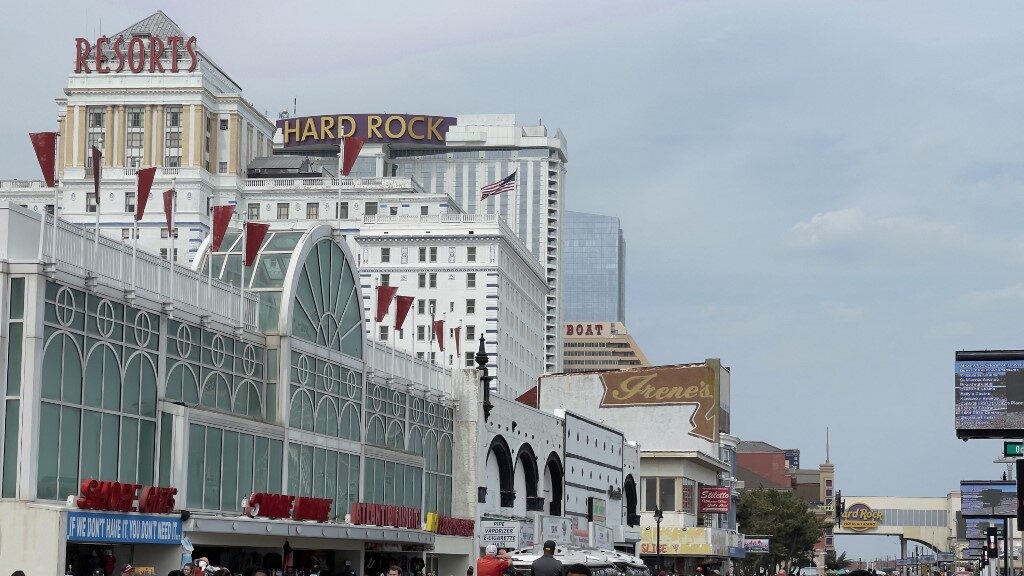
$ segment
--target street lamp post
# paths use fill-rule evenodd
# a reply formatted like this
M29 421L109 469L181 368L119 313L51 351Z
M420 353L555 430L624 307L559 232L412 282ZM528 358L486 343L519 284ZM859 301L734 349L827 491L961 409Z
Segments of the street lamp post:
M484 421L487 422L493 406L490 400L490 388L491 382L496 378L493 376L489 376L488 369L489 358L485 348L485 339L482 334L479 339L479 349L475 356L475 360L477 363L477 367L482 373L480 378L482 385L483 400L482 405Z
M656 524L656 545L658 569L659 573L663 568L662 557L662 553L660 545L660 527L663 517L663 513L659 506L655 506L654 516Z

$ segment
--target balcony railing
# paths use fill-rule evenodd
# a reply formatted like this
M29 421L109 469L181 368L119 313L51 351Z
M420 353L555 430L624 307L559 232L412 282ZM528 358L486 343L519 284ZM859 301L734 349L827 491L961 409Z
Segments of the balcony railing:
M95 278L99 282L119 290L135 289L137 295L156 301L178 306L183 305L199 316L208 316L228 325L241 326L254 332L257 328L258 294L246 293L244 305L238 290L218 280L207 283L206 276L176 263L172 275L170 264L167 260L143 251L137 251L134 278L132 272L132 249L130 244L109 238L100 233L97 246L93 230L58 219L55 241L53 234L53 216L45 215L47 228L43 244L44 261L56 263L56 268L78 276Z
M406 352L398 350L394 350L386 343L374 340L369 340L367 361L374 371L383 375L385 379L391 377L399 384L410 386L413 382L425 385L427 389L449 397L454 396L454 391L452 371L427 360L417 358Z
M312 177L314 178L249 178L244 181L244 190L337 190L339 186L339 178ZM411 190L417 193L424 193L423 186L413 177L380 177L354 178L342 177L340 186L342 190Z

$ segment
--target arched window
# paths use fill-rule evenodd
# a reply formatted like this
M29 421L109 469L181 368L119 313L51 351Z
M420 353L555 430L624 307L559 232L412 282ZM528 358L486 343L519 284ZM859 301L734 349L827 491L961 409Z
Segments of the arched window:
M320 400L316 410L316 419L314 431L318 433L330 436L338 436L340 416L335 401L331 397L325 396Z
M312 400L307 392L303 390L297 390L293 395L291 401L291 408L289 425L294 428L310 431L314 431L313 407Z
M199 389L197 376L189 364L182 362L175 365L170 371L167 384L166 395L167 399L180 401L190 406L196 406L199 402Z
M227 412L231 412L232 401L230 388L227 380L220 372L215 372L209 376L203 386L200 401L203 406Z
M299 338L338 351L355 358L362 358L363 335L358 292L351 267L341 247L331 239L326 238L317 242L310 251L297 278L296 295L293 310L293 334Z
M257 418L262 418L262 403L259 391L256 385L251 381L245 381L240 386L236 394L233 411L234 413Z

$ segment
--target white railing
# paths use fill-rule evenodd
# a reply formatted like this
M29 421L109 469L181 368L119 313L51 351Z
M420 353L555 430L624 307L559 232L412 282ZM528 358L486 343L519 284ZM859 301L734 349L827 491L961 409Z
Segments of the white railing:
M129 243L115 240L100 234L98 244L94 244L94 230L62 220L58 220L55 246L52 237L53 217L46 214L47 228L43 249L44 261L55 261L58 268L83 277L90 276L102 283L119 290L135 289L138 294L156 301L186 306L198 316L209 316L225 324L243 327L254 332L257 328L259 295L252 293L246 293L244 310L239 290L216 279L208 285L205 276L180 264L175 264L172 276L169 261L147 252L138 251L136 256L134 282L132 276L132 249Z
M313 177L315 178L249 178L244 181L244 189L257 190L322 190L326 189L337 190L339 186L339 179L335 178ZM424 192L423 186L413 177L381 177L353 178L343 177L341 181L341 189L346 190L379 189L390 190L412 190L418 193Z
M32 190L47 190L52 191L52 188L47 187L44 182L40 181L26 180L0 180L0 190L15 190L19 191Z
M372 340L368 340L367 361L374 370L375 374L382 375L384 379L393 378L397 383L407 385L424 385L430 390L446 396L454 396L452 371L444 367L434 364L426 360L419 359L404 351L395 350L392 358L392 347L387 343Z

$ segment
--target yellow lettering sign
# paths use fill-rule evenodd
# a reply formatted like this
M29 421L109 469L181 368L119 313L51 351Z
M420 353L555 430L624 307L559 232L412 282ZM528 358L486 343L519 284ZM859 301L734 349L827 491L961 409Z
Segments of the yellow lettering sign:
M284 143L287 144L291 141L290 137L293 133L297 141L299 138L299 120L296 118L294 127L295 128L291 127L291 122L285 119L283 133L284 139Z
M382 134L379 130L383 122L380 116L374 115L367 115L367 138L382 138Z
M422 116L414 116L409 120L408 125L408 132L411 138L415 140L423 140L425 136L423 133L417 133L414 129L414 127L417 123L422 124L425 122L425 118Z
M443 120L441 117L427 118L428 134L428 138L433 138L440 142L444 142L444 138L438 130Z
M300 138L300 140L304 140L308 138L318 138L318 133L313 117L307 117L304 129Z
M321 125L320 138L323 139L331 138L331 139L335 138L334 134L333 129L335 122L334 118L329 116L322 116L321 119Z
M342 115L338 117L337 125L338 127L338 138L345 138L353 136L356 131L356 123L354 117L347 115ZM347 128L344 124L348 124Z
M384 125L386 135L390 138L398 139L404 136L406 129L406 124L405 119L401 116L389 116ZM395 131L392 130L392 126L396 121L399 126L399 130Z

